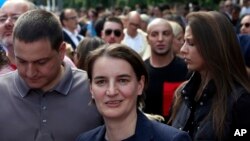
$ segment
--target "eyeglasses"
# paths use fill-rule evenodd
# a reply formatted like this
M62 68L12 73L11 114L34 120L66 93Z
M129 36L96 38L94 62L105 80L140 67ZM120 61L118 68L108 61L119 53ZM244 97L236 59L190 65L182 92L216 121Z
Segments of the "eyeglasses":
M250 27L250 23L244 23L239 25L241 26L240 27L244 26L243 25L247 28Z
M10 21L14 23L15 21L16 23L16 20L21 16L19 15L15 15L11 16L3 15L5 16L0 16L0 24L1 24L5 23L9 18L10 20Z
M74 16L70 17L65 17L66 20L77 20L78 17L77 16Z
M122 33L121 30L115 29L117 30L107 29L105 31L105 35L108 36L112 34L112 31L116 37L120 37Z
M130 25L135 26L133 27L139 28L141 26L139 24L135 23L130 23Z

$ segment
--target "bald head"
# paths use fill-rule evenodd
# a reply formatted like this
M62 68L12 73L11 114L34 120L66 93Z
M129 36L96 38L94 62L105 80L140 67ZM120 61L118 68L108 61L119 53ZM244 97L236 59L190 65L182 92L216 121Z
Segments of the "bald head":
M165 57L171 55L172 57L173 53L172 44L173 44L174 36L172 28L168 21L162 18L155 18L154 20L150 22L147 28L147 36L148 42L151 48L151 56L152 58L159 57Z
M128 16L128 20L127 31L128 35L132 36L130 37L135 37L137 34L137 29L140 28L141 20L140 14L136 11L132 11L130 12L129 12Z
M8 52L8 56L11 62L14 63L14 59L13 42L13 38L12 34L14 25L16 21L19 17L20 16L27 11L35 9L36 7L34 4L26 0L7 0L2 6L0 10L0 19L1 17L0 24L0 40L1 44L7 48Z
M140 14L136 11L131 11L130 13L129 11L128 18L130 19L139 18L140 20Z
M10 0L6 1L2 6L1 9L5 9L3 8L7 7L11 5L12 7L12 5L19 9L19 8L23 8L23 11L26 12L26 11L36 9L36 6L31 2L27 0Z
M165 27L167 28L172 32L173 32L172 28L170 24L166 19L160 18L156 18L150 22L147 27L147 33L150 33L153 29L158 28L159 28L159 25L167 26Z

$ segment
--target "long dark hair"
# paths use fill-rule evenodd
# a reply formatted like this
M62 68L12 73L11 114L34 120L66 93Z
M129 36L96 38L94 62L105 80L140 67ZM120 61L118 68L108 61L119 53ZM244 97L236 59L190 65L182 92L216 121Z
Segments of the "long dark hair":
M86 70L86 66L85 63L87 56L90 52L91 51L95 50L95 49L104 44L106 43L100 38L98 37L85 37L79 44L76 49L76 56L78 60L78 63L77 61L76 65L79 69Z
M224 134L225 125L225 121L227 113L227 101L229 96L231 95L236 83L241 85L243 87L250 93L250 85L248 79L246 70L244 64L243 58L240 50L240 46L235 33L233 27L228 19L222 14L218 12L212 11L210 12L192 12L187 15L188 23L192 31L193 36L199 52L205 61L208 70L215 84L216 88L216 94L214 94L211 110L208 115L212 117L213 125L216 135L219 140L223 138ZM170 123L174 119L178 112L178 110L182 101L181 92L182 87L184 86L186 82L177 89L175 97L175 101L173 107L173 112L170 119ZM237 98L237 94L233 95L233 97Z

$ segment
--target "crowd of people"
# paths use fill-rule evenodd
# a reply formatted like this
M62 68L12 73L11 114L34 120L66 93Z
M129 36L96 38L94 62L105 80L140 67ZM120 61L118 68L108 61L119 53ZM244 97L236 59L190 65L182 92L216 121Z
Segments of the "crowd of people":
M231 0L224 0L220 2L219 9L207 9L200 7L197 3L181 4L177 3L173 6L164 5L150 6L145 10L138 6L134 9L124 8L125 9L116 8L112 11L101 7L91 8L81 14L75 8L65 8L59 13L41 9L28 0L7 0L0 9L0 89L1 93L0 104L0 141L16 141L21 139L27 141L90 141L94 140L107 141L118 141L122 140L133 141L149 140L162 141L166 140L175 141L200 141L204 140L221 141L226 141L231 139L244 140L250 137L250 132L246 132L245 135L237 134L242 129L250 131L250 70L250 0L243 0L242 6Z

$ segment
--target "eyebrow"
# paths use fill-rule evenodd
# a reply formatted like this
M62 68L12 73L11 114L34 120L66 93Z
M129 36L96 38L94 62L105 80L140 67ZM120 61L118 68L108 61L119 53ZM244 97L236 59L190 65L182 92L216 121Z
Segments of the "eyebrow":
M44 57L46 58L41 58L37 60L31 61L32 62L37 62L43 60L50 60L52 58L50 57ZM17 56L15 57L19 60L20 60L28 62L30 62L26 60Z
M131 76L127 74L122 74L117 76L118 78L122 78L126 77L131 78ZM93 78L96 80L97 79L103 79L107 77L103 76L97 76Z
M21 15L23 13L9 13L11 14L5 13L1 13L0 11L0 17L2 17L10 15L12 16Z
M171 30L169 29L165 29L167 30L159 30L161 31L157 30L151 30L150 33L160 33L167 32L171 32Z

